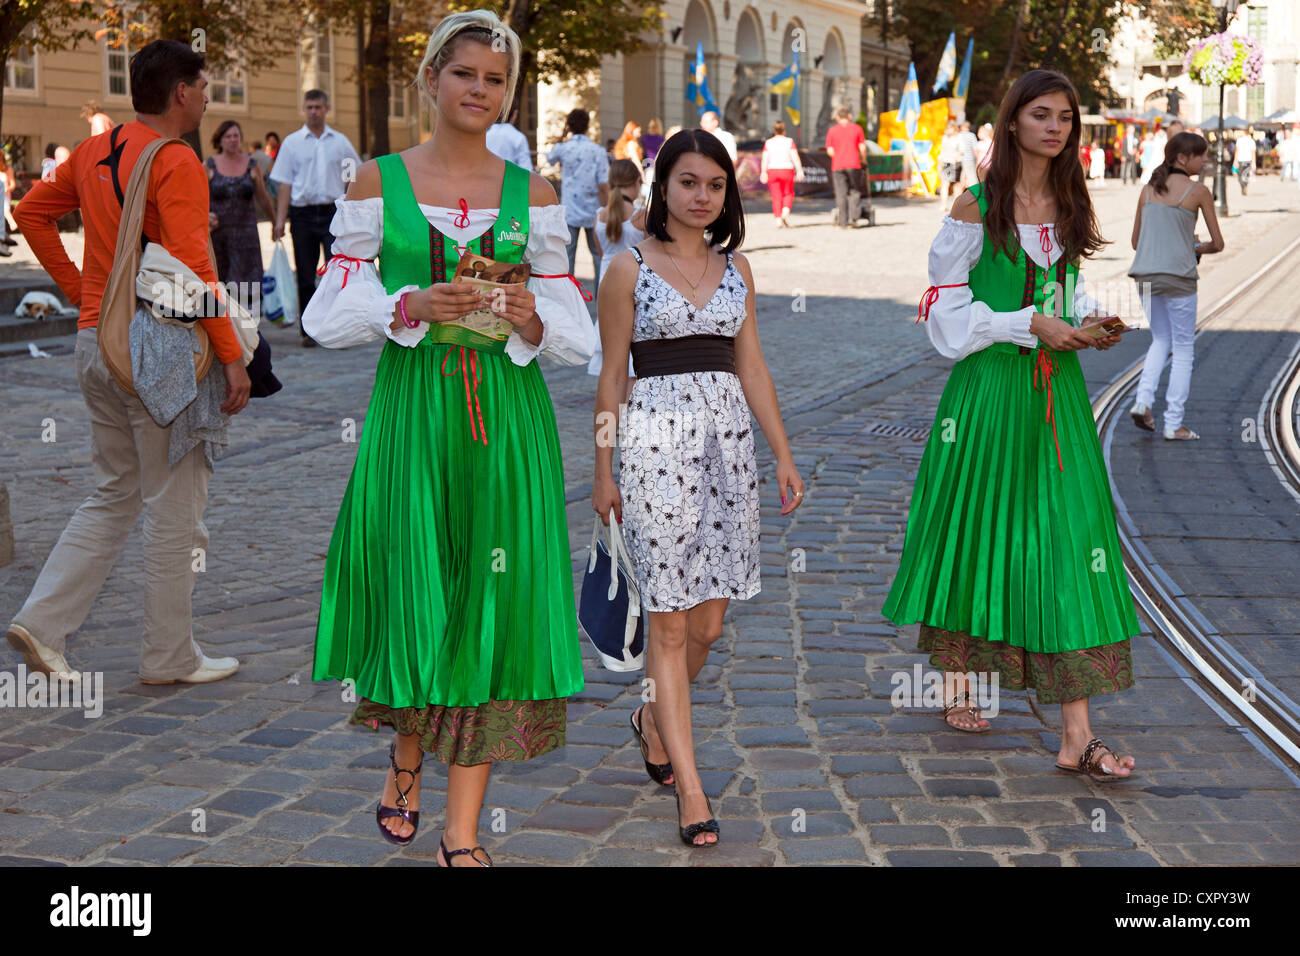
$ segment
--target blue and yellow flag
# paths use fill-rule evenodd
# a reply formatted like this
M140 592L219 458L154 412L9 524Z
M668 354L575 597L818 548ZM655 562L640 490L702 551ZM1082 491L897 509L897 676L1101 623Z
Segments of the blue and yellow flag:
M903 123L906 129L908 138L911 139L915 137L917 122L920 116L921 108L919 96L919 88L914 64L909 64L909 74L901 96L898 117L899 122Z
M955 75L956 63L955 31L950 33L938 67L934 84L932 94L949 85Z
M790 117L793 124L798 126L800 122L801 112L799 108L799 53L796 49L793 53L793 62L774 77L769 84L769 93L788 94L785 108Z
M713 100L707 84L707 71L701 42L697 42L697 55L693 72L693 82L687 83L686 98L697 106L697 116L709 111L721 112Z
M956 86L953 91L953 96L957 98L965 98L968 94L970 84L971 68L973 53L973 36L968 41L968 45L963 63Z

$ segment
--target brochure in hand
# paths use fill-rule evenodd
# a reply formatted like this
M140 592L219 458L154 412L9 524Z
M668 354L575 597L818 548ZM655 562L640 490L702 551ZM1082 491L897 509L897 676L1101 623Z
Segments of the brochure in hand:
M1095 338L1100 338L1114 334L1121 334L1128 331L1132 331L1134 327L1127 324L1116 315L1089 315L1084 317L1078 329Z
M530 266L526 263L513 263L499 262L487 257L468 252L459 259L452 283L467 283L491 293L498 288L524 285L531 274ZM462 326L487 337L503 341L507 339L514 327L506 318L488 309L480 309L463 316L451 323Z

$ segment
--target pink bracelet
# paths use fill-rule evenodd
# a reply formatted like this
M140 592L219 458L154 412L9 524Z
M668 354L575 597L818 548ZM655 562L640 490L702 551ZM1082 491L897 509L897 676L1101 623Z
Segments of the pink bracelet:
M405 307L405 299L411 293L409 291L402 294L399 298L399 311L401 320L405 327L414 329L419 325L418 321L412 321L408 316Z

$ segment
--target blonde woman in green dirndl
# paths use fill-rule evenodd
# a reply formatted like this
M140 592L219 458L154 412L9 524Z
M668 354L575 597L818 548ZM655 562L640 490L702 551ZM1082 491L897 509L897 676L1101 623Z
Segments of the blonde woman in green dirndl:
M1118 691L1134 683L1130 639L1140 631L1122 559L1110 487L1078 355L1081 348L1112 348L1119 335L1095 338L1078 327L1097 307L1078 287L1078 262L1103 246L1077 152L1081 127L1077 94L1065 75L1033 69L1013 84L1001 103L988 175L958 198L929 251L930 286L918 311L938 352L956 361L941 397L914 488L901 564L881 613L896 624L921 623L919 646L945 674L944 719L955 730L984 733L992 726L972 702L969 674L998 675L1000 688L1034 688L1041 704L1061 704L1063 729L1056 767L1107 782L1131 777L1135 760L1110 751L1091 731L1088 698Z
M448 764L446 822L436 850L440 866L492 865L478 838L479 817L493 762L530 760L565 744L567 697L583 689L561 459L553 405L535 357L544 352L562 365L586 364L595 348L595 331L575 280L567 274L565 213L548 181L488 152L485 131L510 108L519 71L520 39L491 12L476 11L448 16L435 27L417 76L420 95L437 113L432 139L361 166L331 225L335 253L303 318L304 329L323 345L336 348L386 336L352 473L328 547L312 677L353 681L358 702L351 723L396 731L375 820L384 839L403 846L416 837L424 755ZM483 297L475 287L450 282L461 257L470 254L531 268L528 280ZM499 332L474 326L473 312L508 320Z

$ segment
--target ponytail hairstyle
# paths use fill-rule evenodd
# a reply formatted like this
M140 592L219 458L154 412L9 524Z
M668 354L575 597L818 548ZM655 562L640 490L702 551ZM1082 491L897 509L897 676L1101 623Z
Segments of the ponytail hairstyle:
M624 188L640 184L642 178L640 169L634 160L627 159L617 159L610 164L609 179L609 198L605 208L605 234L611 242L618 242L622 235L624 217L624 208L627 201L623 193Z
M1158 194L1164 194L1167 190L1166 182L1169 175L1178 164L1179 155L1192 156L1200 156L1208 151L1208 142L1200 135L1189 132L1181 132L1169 138L1165 146L1163 162L1154 169L1150 178L1150 183Z
M1079 157L1081 126L1078 95L1070 79L1056 71L1033 69L1018 78L1002 99L989 151L991 158L983 187L989 207L983 223L996 253L1001 252L1014 260L1019 243L1015 219L1015 187L1021 171L1021 152L1015 133L1009 128L1025 106L1043 95L1060 92L1065 94L1072 112L1070 127L1065 143L1049 165L1047 179L1057 203L1056 233L1068 263L1094 254L1107 242L1101 235Z

